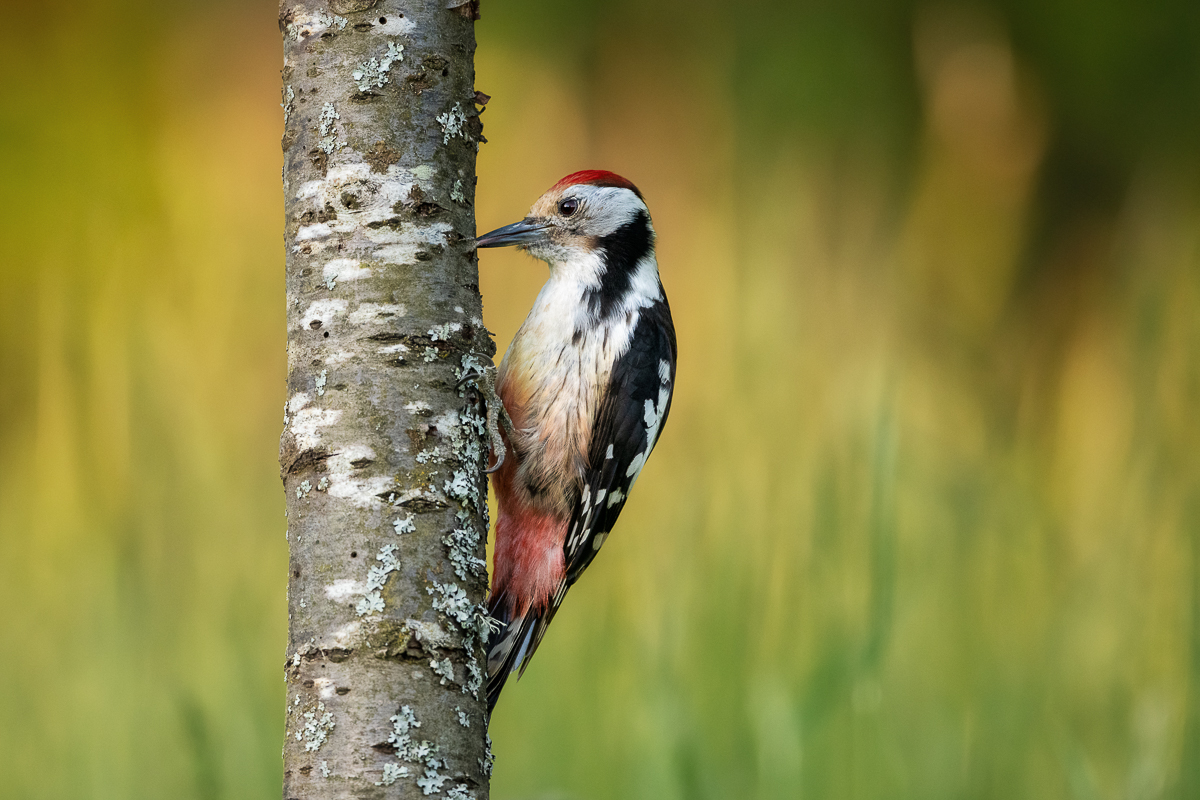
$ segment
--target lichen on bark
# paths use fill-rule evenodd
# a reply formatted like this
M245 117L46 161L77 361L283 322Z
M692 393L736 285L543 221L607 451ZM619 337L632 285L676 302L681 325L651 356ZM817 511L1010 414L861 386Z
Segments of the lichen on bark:
M491 759L480 691L486 636L486 433L484 410L472 392L457 385L465 370L489 366L495 348L484 325L473 247L475 158L482 131L475 103L473 21L444 3L389 0L284 1L279 21L283 39L284 169L288 360L288 392L280 456L287 505L290 557L284 797L487 797Z

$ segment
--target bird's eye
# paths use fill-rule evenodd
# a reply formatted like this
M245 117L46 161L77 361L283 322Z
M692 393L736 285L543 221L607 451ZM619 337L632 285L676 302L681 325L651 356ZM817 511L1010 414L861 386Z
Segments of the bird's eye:
M565 217L570 217L576 213L579 204L577 200L573 198L566 198L558 203L558 211Z

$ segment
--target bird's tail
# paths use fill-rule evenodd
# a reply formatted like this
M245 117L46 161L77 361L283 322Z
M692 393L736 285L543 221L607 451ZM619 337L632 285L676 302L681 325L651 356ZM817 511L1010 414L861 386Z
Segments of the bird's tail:
M511 674L517 672L519 679L540 643L565 594L566 581L551 599L544 609L527 608L522 614L515 613L503 593L492 598L489 604L489 614L499 628L491 635L488 659L487 703L490 715L506 682Z

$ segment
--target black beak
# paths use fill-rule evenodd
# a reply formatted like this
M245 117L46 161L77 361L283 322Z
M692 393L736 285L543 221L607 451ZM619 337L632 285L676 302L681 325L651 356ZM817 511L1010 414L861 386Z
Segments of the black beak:
M475 242L476 248L497 247L528 244L542 239L548 226L539 220L528 217L522 221L499 228L476 238Z

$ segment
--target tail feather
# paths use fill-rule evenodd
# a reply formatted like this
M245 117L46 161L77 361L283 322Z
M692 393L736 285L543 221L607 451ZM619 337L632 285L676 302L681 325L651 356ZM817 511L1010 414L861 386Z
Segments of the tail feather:
M539 612L529 608L521 615L513 613L503 595L493 598L490 603L489 614L500 627L491 637L491 644L488 654L488 672L487 691L488 711L490 715L506 682L511 674L516 672L519 679L523 674L563 599L567 587L565 581L559 591L555 593L547 607Z

